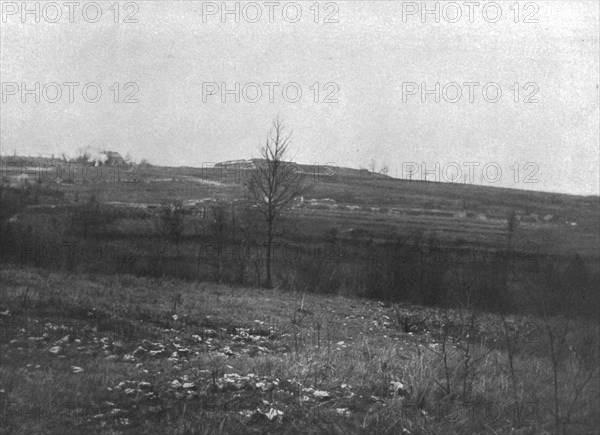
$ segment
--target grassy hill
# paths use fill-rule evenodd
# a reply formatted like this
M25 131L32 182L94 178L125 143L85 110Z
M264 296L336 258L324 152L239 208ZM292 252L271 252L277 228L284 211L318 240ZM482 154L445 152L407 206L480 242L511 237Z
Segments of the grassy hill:
M361 228L369 230L373 237L385 239L392 234L410 234L416 231L435 232L445 242L465 241L477 244L503 246L507 215L514 211L523 218L520 229L523 240L533 243L540 252L597 257L600 246L600 221L599 198L463 184L401 180L357 169L298 165L306 176L306 183L314 186L302 206L297 203L287 218L297 227L306 222L305 235L322 236L314 231L328 226L342 231ZM66 203L85 202L93 193L99 202L126 207L155 207L166 200L179 197L185 200L190 207L207 198L232 198L240 195L242 182L248 171L234 164L221 168L161 167L148 165L127 167L119 166L88 167L43 159L5 158L2 165L4 183L16 185L18 176L34 181L41 178L42 183L63 194Z
M557 308L593 316L598 304L600 225L598 198L470 185L401 180L357 169L298 165L310 190L302 197L298 197L277 223L273 249L275 280L280 289L361 296L446 306L455 305L458 297L467 291L476 293L480 305L492 310L529 311L537 308L522 298L528 293L544 291ZM198 281L211 281L259 285L264 275L264 224L243 205L243 181L252 169L252 162L231 162L203 168L144 166L98 166L14 157L2 164L2 200L3 262L81 272L126 273L144 276L169 276ZM182 202L182 232L176 243L162 232L162 204L179 198ZM513 212L519 219L518 229L509 235L506 218ZM218 209L222 219L218 232L213 223Z

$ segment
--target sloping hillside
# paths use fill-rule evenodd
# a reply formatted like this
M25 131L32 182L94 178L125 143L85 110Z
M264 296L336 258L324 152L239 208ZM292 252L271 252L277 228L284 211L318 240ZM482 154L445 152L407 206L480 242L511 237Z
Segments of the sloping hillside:
M127 434L285 433L289 434L364 433L440 434L486 432L522 434L551 432L594 433L600 425L598 413L598 326L593 323L568 323L552 318L499 317L468 310L443 310L403 304L389 305L362 299L324 296L164 280L151 280L122 275L74 275L27 268L2 267L0 298L0 433ZM549 339L555 339L555 347L548 346ZM552 366L553 357L562 363Z

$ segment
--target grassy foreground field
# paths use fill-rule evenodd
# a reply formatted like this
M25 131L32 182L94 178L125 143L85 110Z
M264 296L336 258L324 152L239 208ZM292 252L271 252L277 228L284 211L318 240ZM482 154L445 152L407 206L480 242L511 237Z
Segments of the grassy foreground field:
M389 434L516 433L597 433L600 429L598 325L560 319L492 315L470 310L444 310L399 304L389 305L369 300L166 280L157 280L121 275L76 275L26 267L6 266L0 267L0 433L116 434L121 433L179 434L258 433Z

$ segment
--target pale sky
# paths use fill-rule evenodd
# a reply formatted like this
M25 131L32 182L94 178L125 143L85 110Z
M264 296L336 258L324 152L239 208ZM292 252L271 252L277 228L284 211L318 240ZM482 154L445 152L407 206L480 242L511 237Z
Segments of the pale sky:
M34 13L22 17L19 2L2 2L0 49L2 91L1 154L73 154L81 147L113 150L165 166L200 166L208 162L254 157L274 118L278 113L294 131L293 153L297 162L362 167L388 165L390 175L404 176L402 168L414 161L433 171L437 162L441 169L428 179L442 178L441 168L462 168L464 176L475 162L474 181L478 184L589 195L599 195L599 3L595 1L552 1L520 2L517 17L511 2L497 2L503 15L494 23L495 10L481 1L470 22L466 2L427 2L429 9L440 8L440 17L409 13L422 2L380 1L321 2L318 18L312 1L296 3L302 14L296 23L294 5L279 1L270 20L268 2L239 2L239 23L233 14L220 16L222 2L164 1L137 2L136 23L122 23L134 7L121 1L117 24L112 1L99 1L103 15L93 24L96 11L90 6L83 15L84 0L73 12L73 24L62 1L58 2L62 15L55 24L56 9L43 2L25 2L32 9L39 3L39 24ZM463 95L453 104L456 88L450 85L437 103L434 95L403 95L415 83L433 89L458 82ZM84 101L82 85L95 81L103 92L97 104ZM240 102L236 104L234 95L202 95L216 86L233 89L240 83ZM131 94L136 83L138 103L115 103L114 82L120 83L119 101ZM31 90L40 83L40 103L30 94L21 102L22 82ZM503 170L494 184L495 169L488 172L488 182L481 178L481 168L486 165ZM482 87L492 82L486 96L492 100L498 87L503 92L496 103L483 100ZM80 82L70 103L68 82ZM465 82L476 82L472 103ZM254 103L256 89L247 83L258 83L263 95ZM56 89L50 82L61 84L62 95L54 104ZM294 103L295 85L303 91L300 100ZM276 82L271 103L267 82ZM258 8L263 12L258 22L252 22ZM337 102L323 102L332 91ZM455 23L456 6L461 8L462 16ZM282 88L289 82L287 97L283 99ZM527 175L537 183L523 183ZM528 96L538 103L523 103ZM233 11L237 2L226 3Z

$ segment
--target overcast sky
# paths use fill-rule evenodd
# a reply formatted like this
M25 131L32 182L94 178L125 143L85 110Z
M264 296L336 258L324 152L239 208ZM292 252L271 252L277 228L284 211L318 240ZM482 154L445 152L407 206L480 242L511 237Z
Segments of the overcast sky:
M92 5L82 12L85 1L73 10L72 24L67 7L58 1L62 15L55 24L57 9L39 1L39 24L34 14L21 16L20 3L2 2L1 45L1 154L73 154L82 147L115 150L156 164L198 166L208 162L255 157L273 119L278 113L294 131L293 153L297 162L357 167L389 165L389 175L406 176L407 163L425 163L429 179L454 178L457 166L465 176L472 170L477 184L580 194L599 194L599 5L597 1L571 1L519 2L518 14L511 2L498 2L502 16L496 19L498 8L483 1L472 13L464 2L427 2L429 9L439 8L439 24L434 14L420 15L420 2L379 1L319 2L318 17L312 1L289 5L281 1L270 17L270 5L228 2L229 9L240 8L238 23L234 14L221 16L221 2L137 2L138 10L122 1L116 24L114 2L99 2L103 15L94 23L96 11ZM95 82L103 89L97 103L86 102L82 95L83 84ZM32 93L22 102L22 83L32 90L40 82L39 104ZM421 96L420 84L433 91L439 82L439 103L434 94ZM230 91L240 84L239 103L234 95L221 94L223 82ZM70 102L68 82L78 82ZM56 97L56 87L49 83L61 83L62 97ZM87 98L93 100L96 90L88 86ZM272 102L268 82L276 83ZM259 97L253 84L258 83L263 94ZM487 165L487 180L482 177L482 168ZM412 178L422 178L424 167ZM294 102L299 87L303 95ZM119 83L118 98L113 83ZM25 3L34 10L36 2Z

